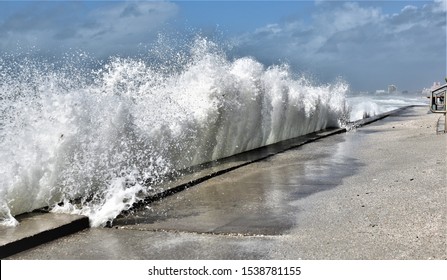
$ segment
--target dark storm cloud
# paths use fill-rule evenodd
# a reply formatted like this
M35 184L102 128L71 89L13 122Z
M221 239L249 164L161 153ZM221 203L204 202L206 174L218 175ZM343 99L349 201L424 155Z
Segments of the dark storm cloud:
M139 9L138 5L135 4L135 3L131 3L126 7L125 8L120 15L120 17L128 17L132 16L137 17L143 15L143 14Z
M14 51L18 44L23 47L30 46L39 49L49 50L53 52L63 52L69 49L81 49L96 54L105 56L116 53L124 54L134 51L138 44L150 42L154 37L158 29L168 20L174 17L178 11L178 7L174 4L167 2L111 2L96 9L89 8L80 2L45 2L35 4L11 14L6 18L0 20L0 35L2 39L0 43L0 49Z

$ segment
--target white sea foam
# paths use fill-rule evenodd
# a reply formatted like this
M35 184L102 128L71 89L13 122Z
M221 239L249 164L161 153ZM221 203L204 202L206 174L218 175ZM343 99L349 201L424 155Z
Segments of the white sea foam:
M304 77L298 77L292 73L287 65L265 66L248 56L230 61L215 43L198 37L187 52L178 55L178 63L167 68L141 59L111 58L109 62L93 71L69 62L63 67L39 60L15 59L0 59L0 195L0 219L3 224L15 225L13 216L46 206L53 207L53 211L84 214L90 216L91 226L101 226L114 219L119 213L144 197L151 185L163 179L170 172L315 131L331 126L336 127L347 121L347 107L344 96L349 86L341 81L332 84L314 85Z
M387 112L397 109L401 107L412 105L427 105L426 99L422 96L403 94L398 95L359 95L355 96L347 97L347 101L349 105L350 111L350 120L353 121L358 120L376 115Z

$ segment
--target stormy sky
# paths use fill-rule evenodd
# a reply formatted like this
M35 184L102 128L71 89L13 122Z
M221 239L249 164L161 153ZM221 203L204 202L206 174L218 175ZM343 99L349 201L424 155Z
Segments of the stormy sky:
M69 50L82 50L101 58L113 55L132 55L154 42L162 34L189 34L197 32L218 36L220 41L231 42L232 47L228 52L231 57L252 56L267 65L284 62L289 63L294 70L312 74L322 82L329 82L340 77L349 82L353 89L369 91L385 88L389 84L396 84L400 90L417 90L431 85L432 81L441 81L446 75L446 0L422 1L316 1L115 1L0 1L0 52L4 54L27 51L57 56Z

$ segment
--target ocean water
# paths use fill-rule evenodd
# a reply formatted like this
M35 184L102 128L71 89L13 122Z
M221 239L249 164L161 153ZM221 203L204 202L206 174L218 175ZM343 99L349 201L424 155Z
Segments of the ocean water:
M414 105L427 105L428 109L428 100L425 95L413 93L407 94L395 93L397 94L347 94L347 102L349 105L349 117L351 121L359 120L365 118L379 114L397 109L405 106Z
M88 215L92 226L103 226L144 197L153 185L165 181L167 176L187 167L214 160L329 127L341 127L350 121L383 112L410 102L404 98L397 98L393 102L358 96L347 98L349 85L342 80L329 84L317 84L304 75L293 73L287 64L266 66L248 56L230 60L217 44L205 38L197 37L180 51L154 49L152 59L113 57L104 62L97 62L80 52L74 52L57 61L46 58L30 58L26 55L4 55L0 60L0 224L12 226L17 224L14 216L47 206L52 211Z

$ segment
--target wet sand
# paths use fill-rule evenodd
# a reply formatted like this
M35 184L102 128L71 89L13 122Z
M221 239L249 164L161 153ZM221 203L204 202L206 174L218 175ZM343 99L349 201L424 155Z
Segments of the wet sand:
M447 135L436 135L436 122L440 115L428 114L426 107L414 107L364 127L345 133L329 137L251 164L204 182L184 191L151 204L145 209L116 220L113 228L88 229L12 256L11 259L447 259L447 178L446 157Z

